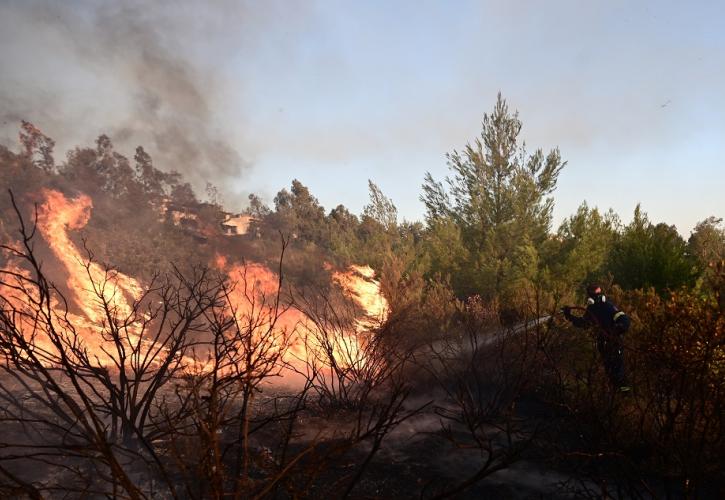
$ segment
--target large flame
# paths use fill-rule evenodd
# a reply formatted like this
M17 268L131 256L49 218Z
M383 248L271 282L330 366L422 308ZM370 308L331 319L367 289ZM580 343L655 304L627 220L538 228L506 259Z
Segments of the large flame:
M88 256L84 257L69 236L69 231L84 228L89 219L92 207L91 198L83 194L73 199L66 198L62 193L52 190L42 190L44 201L38 209L38 228L57 258L64 266L68 274L67 288L75 295L76 303L90 321L101 324L106 319L101 301L105 301L120 318L131 313L130 301L140 297L143 288L135 279L113 270L107 271L95 262L89 262Z
M280 296L280 287L279 276L273 272L267 267L257 263L239 263L229 264L225 257L218 255L215 261L216 267L227 275L231 288L227 295L228 303L225 305L235 317L239 325L245 325L254 324L252 335L264 335L268 338L275 338L279 349L295 349L295 341L288 342L290 336L294 336L307 319L299 310L283 303Z
M142 288L138 281L117 271L105 269L83 254L70 238L69 232L83 228L89 220L92 206L91 198L82 194L71 200L58 191L45 189L40 192L43 200L37 210L37 227L67 275L64 297L77 306L78 314L58 302L59 297L54 294L50 296L51 302L45 312L45 321L52 322L62 335L69 335L73 342L80 341L79 348L88 350L89 354L102 365L110 364L109 351L104 348L105 341L102 333L108 325L109 320L124 319L132 314L132 302L142 294ZM40 309L38 291L22 284L32 281L31 273L11 261L4 271L15 274L17 285L22 286L23 292L4 285L0 291L16 311L24 311L17 326L25 337L33 335L35 344L43 350L52 358L57 349L47 336L47 332L39 331L32 320ZM123 331L133 343L142 341L136 328L129 327Z
M324 359L339 366L365 364L364 345L365 337L385 320L388 310L388 305L380 290L380 284L375 280L372 268L365 266L352 266L346 271L333 272L333 278L341 287L345 295L352 298L364 313L364 317L356 319L350 330L342 331L335 326L327 331L323 331L325 327L319 323L320 318L311 319L294 306L284 306L276 321L276 327L290 335L285 346L284 360L289 364L296 365L310 362L311 358ZM234 264L230 265L224 257L218 256L216 260L217 267L227 273L230 281L238 283L230 297L238 321L243 321L252 313L250 297L254 300L261 300L270 307L280 292L279 276L268 268L256 263ZM263 321L261 331L268 326Z
M360 266L352 265L347 272L337 272L333 274L333 278L341 285L346 292L354 298L359 305L365 312L367 317L363 320L361 324L367 327L381 324L387 319L387 315L389 311L387 301L381 292L380 283L374 279L375 275L375 271L369 266Z
M92 199L84 194L70 199L58 191L44 189L41 193L43 200L38 209L38 229L67 274L66 286L69 297L78 307L80 314L69 313L55 303L53 313L58 317L66 317L75 326L87 348L95 353L100 363L106 364L102 332L108 322L107 311L120 320L132 314L134 301L143 295L143 289L139 281L118 271L109 270L90 260L71 239L70 232L84 228L91 216ZM234 286L228 290L228 308L241 325L254 319L254 327L261 335L273 329L276 333L267 338L274 338L288 363L307 362L311 356L318 356L326 347L321 344L319 324L295 307L280 301L280 277L267 267L258 263L231 264L221 255L213 262L216 268L226 274ZM327 346L327 354L335 357L337 364L365 362L360 354L366 333L385 320L388 306L380 291L380 287L371 268L353 265L350 269L333 273L333 278L364 313L364 317L357 319L351 331L337 332L332 347ZM142 340L133 331L129 331L130 340L136 342ZM26 271L13 268L20 275Z
M13 314L15 321L14 325L23 337L28 341L32 338L40 357L43 353L52 352L56 349L50 339L43 330L38 328L36 317L37 309L43 300L37 289L27 285L32 279L31 272L17 265L11 255L6 255L10 260L3 269L2 280L0 280L0 295L10 308L18 314ZM60 318L76 321L80 324L84 321L71 314L63 314L64 312L59 306L55 297L50 297L51 302L45 312L50 316L50 321L61 323ZM15 248L20 248L16 243Z

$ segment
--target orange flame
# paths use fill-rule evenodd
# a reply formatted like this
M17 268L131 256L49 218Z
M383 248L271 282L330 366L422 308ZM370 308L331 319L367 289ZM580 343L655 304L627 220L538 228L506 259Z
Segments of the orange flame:
M109 271L86 258L70 238L70 232L85 227L90 218L93 205L91 198L82 194L70 200L59 191L43 189L41 193L43 201L38 210L38 229L67 273L66 285L71 298L81 311L82 315L68 314L68 318L80 333L87 347L98 356L99 362L106 363L101 332L108 320L105 314L106 309L120 319L132 313L133 301L143 296L143 288L137 280L118 271ZM241 324L256 314L258 322L254 326L260 331L275 329L280 335L272 337L283 343L278 346L287 362L292 363L317 355L324 347L315 342L317 330L313 321L296 308L282 305L278 311L279 276L267 267L256 263L230 264L220 254L214 261L216 268L225 273L236 286L228 291L229 308ZM387 316L388 306L380 291L380 285L374 278L374 271L369 267L353 266L346 272L335 272L332 277L365 313L365 317L356 321L355 330L335 339L332 350L338 364L344 364L346 359L361 363L361 335L383 322ZM63 318L65 312L55 304L53 314ZM129 331L130 340L137 342L142 341L134 331Z
M388 312L388 305L380 290L380 283L374 280L374 271L368 266L351 266L348 272L333 272L333 278L364 312L366 317L356 320L355 331L343 332L336 332L337 336L327 347L321 344L322 335L313 321L295 307L286 308L279 316L275 326L292 336L286 350L284 358L288 363L296 365L298 361L309 361L310 356L320 359L325 357L323 351L332 349L326 355L333 355L338 366L343 366L349 363L365 363L362 353L362 337L357 334L366 332L384 322ZM223 256L216 256L216 264L219 269L225 271L232 282L245 281L229 295L238 320L251 313L249 293L269 299L279 292L279 276L266 267L256 263L229 265Z
M82 195L70 200L58 191L44 189L40 192L44 200L38 208L37 228L67 273L67 295L80 309L81 315L68 311L57 302L57 297L53 296L48 320L56 323L55 327L65 330L66 320L74 327L65 333L83 341L84 346L102 365L109 364L108 354L103 350L103 339L101 332L108 321L103 303L108 305L108 310L116 317L123 318L131 313L131 301L142 294L141 285L134 279L116 271L109 271L83 257L80 251L70 239L69 231L83 228L88 222L92 205L90 197ZM34 314L32 302L36 301L34 290L26 289L28 296L24 299L32 303L25 303L20 295L3 293L17 310L28 310L28 317L32 318ZM50 341L42 333L34 339L38 346L50 353L56 350ZM6 268L20 277L30 278L30 273L11 264ZM139 342L140 338L133 328L128 328L129 340ZM37 331L20 324L21 331L24 335L37 334Z
M37 290L25 284L32 279L30 272L17 266L11 261L3 270L3 279L0 283L0 294L12 309L19 312L15 317L15 326L27 341L34 336L34 343L41 353L54 351L53 345L45 333L38 326L33 305L40 303L41 298ZM62 318L63 314L58 314L61 310L55 300L51 298L50 310L51 320Z
M74 199L69 199L57 191L44 189L41 193L45 201L38 209L38 228L57 258L65 267L69 277L67 283L68 288L76 297L76 301L86 317L92 322L100 324L105 320L103 310L99 305L101 300L105 301L118 316L127 315L132 311L128 301L140 297L143 289L136 280L116 271L107 272L100 266L94 262L87 263L88 257L84 258L69 236L68 231L84 228L89 220L93 201L86 195L81 195Z
M353 297L358 304L366 312L366 318L362 321L362 325L368 328L382 323L386 320L389 311L387 301L381 292L380 283L374 279L375 275L375 271L369 266L360 266L352 265L346 273L337 272L333 274L333 278L342 286L345 291Z

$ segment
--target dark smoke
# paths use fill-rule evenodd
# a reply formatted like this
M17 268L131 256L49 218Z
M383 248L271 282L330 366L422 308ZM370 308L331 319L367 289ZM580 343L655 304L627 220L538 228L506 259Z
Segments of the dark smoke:
M103 132L110 136L121 153L132 156L135 145L142 145L153 155L157 168L180 171L199 191L208 180L223 188L231 178L240 176L246 165L240 155L230 144L230 135L214 116L223 99L223 90L216 84L213 64L204 65L204 56L194 52L201 45L197 35L204 32L204 12L198 13L179 3L109 2L7 2L0 6L0 40L2 47L0 54L0 136L4 144L14 148L20 119L30 120L65 148L84 145ZM77 89L78 84L89 87L86 95ZM224 15L222 8L209 13L214 16ZM56 151L56 159L63 156Z

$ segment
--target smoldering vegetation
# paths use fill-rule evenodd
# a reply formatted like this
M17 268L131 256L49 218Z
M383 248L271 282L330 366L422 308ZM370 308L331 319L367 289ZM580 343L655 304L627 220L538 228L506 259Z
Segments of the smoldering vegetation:
M723 492L724 398L723 303L725 234L717 217L705 219L686 242L667 224L652 224L639 207L630 226L585 205L555 232L551 231L552 192L563 163L558 152L524 154L516 148L521 124L500 98L479 139L450 155L451 178L439 182L428 175L422 195L428 209L426 223L398 223L395 205L371 181L369 205L359 217L341 205L327 212L299 180L277 194L272 208L253 195L243 214L226 213L211 187L203 203L182 175L160 171L143 147L130 159L117 152L109 138L101 135L93 146L75 148L62 163L54 159L53 140L29 123L22 124L20 152L0 146L0 179L14 194L0 198L1 222L0 326L2 429L0 433L0 491L6 497L234 498L647 498L719 498ZM632 393L624 396L610 387L590 332L574 329L557 313L562 305L580 300L581 284L598 279L633 321L624 341ZM79 263L91 300L81 304L43 232L35 229L44 194L52 189L78 204L85 193L94 205L85 224L65 228L74 247L85 250ZM372 266L389 309L384 316L365 318L363 306L344 293L333 277L351 264ZM138 295L115 295L118 272L139 282ZM261 265L274 271L271 286L255 274ZM245 220L244 231L231 231L230 220ZM91 308L101 320L92 324L82 313Z

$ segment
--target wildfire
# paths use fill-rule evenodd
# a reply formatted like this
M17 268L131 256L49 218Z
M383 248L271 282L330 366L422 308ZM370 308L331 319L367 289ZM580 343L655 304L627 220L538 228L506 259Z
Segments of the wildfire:
M285 340L285 360L294 365L300 360L307 360L311 357L333 356L337 365L343 365L364 362L361 343L365 340L358 334L368 331L385 319L387 312L387 301L381 296L379 283L373 279L375 271L365 266L352 266L348 272L333 272L333 278L366 314L362 320L356 320L354 330L344 331L322 331L325 327L319 324L319 318L311 319L294 306L284 305L280 307L275 318L275 328L289 335ZM258 329L264 333L269 326L268 320L274 315L271 310L279 293L279 276L266 267L256 263L236 264L230 265L223 256L217 256L215 263L218 269L226 272L230 282L237 284L229 295L229 305L239 322L248 323L251 317L263 315L265 319L259 322ZM269 309L267 315L261 310L265 307ZM329 334L334 332L334 338Z
M84 258L69 236L68 231L82 229L89 220L93 202L87 195L80 195L73 199L68 199L61 192L44 189L41 193L44 199L38 210L38 228L56 257L64 266L68 274L67 288L74 294L78 305L89 320L101 324L105 319L100 301L105 301L118 316L129 315L131 308L128 301L138 298L142 292L142 287L136 280L119 272L111 270L107 272L99 265Z
M368 331L386 318L388 306L380 291L379 283L374 280L374 272L370 267L352 266L347 272L333 272L333 279L364 313L364 318L358 318L348 327L331 329L334 339L317 318L308 317L287 297L282 297L279 276L265 266L257 263L231 264L221 255L215 259L214 266L229 277L225 295L227 312L235 317L240 328L248 328L252 336L262 337L283 353L283 357L289 364L332 356L337 365L364 363L364 356L360 354ZM59 318L66 317L75 327L87 348L95 354L100 363L106 364L108 356L102 333L108 326L109 319L124 319L132 313L134 301L143 296L143 288L139 281L118 271L108 270L87 258L70 238L70 232L81 229L88 223L93 205L90 197L82 194L70 199L58 191L44 190L40 193L43 200L38 209L38 229L67 274L66 287L68 296L78 307L80 314L66 313L65 309L53 304L53 314ZM143 342L141 335L131 328L126 333L131 343ZM14 272L24 275L22 270L13 268ZM108 311L112 318L106 316Z
M333 278L342 286L345 291L351 295L365 312L367 317L363 324L368 327L372 325L379 324L386 320L388 312L388 304L380 289L380 283L374 279L375 273L371 267L367 266L360 266L352 265L347 273L337 272L333 274Z
M297 309L280 302L279 277L267 267L257 263L229 264L224 256L217 256L216 261L217 269L226 273L232 287L228 294L228 301L227 306L240 324L247 324L251 321L256 323L257 330L263 331L273 327L285 334L293 332L306 321L306 317Z
M50 352L55 350L50 340L43 332L38 330L33 309L38 307L42 299L35 289L23 285L32 278L30 272L10 262L3 270L2 281L0 281L0 294L12 309L19 314L15 314L16 326L25 339L34 338L34 343L41 351ZM51 297L50 312L51 320L65 317L60 312L57 302ZM68 319L81 319L69 314Z
M83 255L69 237L69 231L83 228L89 220L92 203L88 196L82 195L70 200L60 192L52 190L41 190L43 201L38 208L37 228L64 269L67 275L65 296L78 306L80 314L76 314L59 303L59 297L52 294L43 321L52 322L55 329L60 329L69 341L76 342L102 365L110 364L109 355L102 332L108 325L110 317L123 319L131 315L131 302L142 294L142 289L138 281L117 271L106 270ZM39 330L33 319L42 307L42 298L35 289L24 285L32 280L29 272L11 261L4 270L8 276L15 276L17 284L8 286L4 284L0 292L16 311L23 311L18 327L26 338L34 337L34 344L52 359L57 349L43 329ZM131 327L124 330L129 342L140 343L141 338L137 328Z
M117 271L105 269L82 254L78 247L70 240L69 232L85 227L90 217L92 202L89 196L83 195L70 199L60 192L52 190L42 190L40 194L43 200L37 211L37 228L68 276L64 296L77 306L79 314L59 303L59 297L51 293L49 306L44 312L44 321L48 322L71 342L79 342L78 349L85 349L102 366L111 362L103 333L110 320L118 319L122 321L132 313L132 302L142 295L142 287L138 281ZM42 307L42 298L34 288L25 285L33 280L29 272L11 261L4 270L8 278L15 277L16 283L4 283L0 291L15 311L22 311L18 325L25 338L33 337L35 345L45 352L52 360L57 353L57 347L51 342L43 328L39 329L33 319ZM138 327L131 326L123 330L128 342L143 345Z

